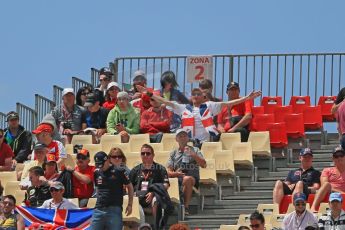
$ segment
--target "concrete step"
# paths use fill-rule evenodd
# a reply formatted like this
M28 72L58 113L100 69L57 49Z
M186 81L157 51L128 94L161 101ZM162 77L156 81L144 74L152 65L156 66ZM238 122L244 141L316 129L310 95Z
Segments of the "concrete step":
M238 195L225 196L224 195L223 200L261 200L272 199L272 191L251 191L252 192L245 191L247 192L237 192Z
M200 226L218 226L218 229L221 224L228 225L235 224L237 223L237 219L230 220L225 218L223 219L209 219L205 217L204 218L203 220L199 219L189 219L183 222L187 223L190 227L190 225L195 225L202 229L204 229L205 228Z
M261 190L270 190L270 192L273 188L273 186L241 186L241 191L242 189L248 191L252 190L256 191Z
M215 209L217 210L213 210L203 211L195 215L191 215L187 217L187 220L196 219L202 219L206 218L215 219L221 219L225 218L232 219L236 218L237 219L240 214L249 214L253 212L253 209Z
M325 145L321 145L321 149L328 150L333 150L340 145L339 144L339 143L335 144L331 144Z
M318 168L330 167L333 166L333 162L315 162L313 165L313 167ZM300 163L289 163L288 162L287 167L295 168L298 168L300 165Z
M264 203L269 201L266 199L261 199L255 198L257 199L249 199L243 200L239 199L235 200L231 199L227 200L226 199L220 200L214 200L214 204L212 205L205 205L205 208L211 206L222 206L241 205L256 205L259 203ZM272 199L272 197L269 198ZM227 196L230 197L232 196ZM238 195L237 197L239 197ZM246 198L248 198L247 196Z
M254 186L274 186L274 183L270 182L252 182L251 185Z

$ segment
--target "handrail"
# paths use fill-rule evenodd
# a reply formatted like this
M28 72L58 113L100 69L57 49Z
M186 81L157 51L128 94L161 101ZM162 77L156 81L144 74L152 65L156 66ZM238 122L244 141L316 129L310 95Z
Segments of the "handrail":
M0 128L2 128L2 129L6 128L6 115L7 114L0 112Z
M72 77L72 87L74 90L75 94L76 94L78 90L82 87L87 86L93 87L94 86L90 83L77 77Z
M20 123L25 129L30 131L33 130L34 130L37 125L36 120L36 116L37 114L35 110L25 105L18 102L16 104L16 110L19 115Z
M53 85L53 101L55 104L56 105L60 105L62 100L62 94L63 88L59 86L55 85Z
M56 106L55 102L45 97L38 94L35 94L35 110L37 114L36 119L36 124L39 124L42 120L45 115L51 112L52 109Z

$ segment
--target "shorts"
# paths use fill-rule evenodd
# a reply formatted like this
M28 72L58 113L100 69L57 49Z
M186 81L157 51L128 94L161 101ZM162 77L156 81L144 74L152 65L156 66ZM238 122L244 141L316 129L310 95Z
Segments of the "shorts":
M293 192L295 187L291 190L288 186L287 184L282 181L283 183L283 189L284 195L291 195ZM306 196L308 199L308 196L311 192L306 183L303 183L303 192Z

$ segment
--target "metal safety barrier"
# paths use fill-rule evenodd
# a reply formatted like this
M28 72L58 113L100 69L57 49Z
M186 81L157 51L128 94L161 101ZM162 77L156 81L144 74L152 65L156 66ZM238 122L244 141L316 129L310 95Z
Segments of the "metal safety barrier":
M320 96L327 95L337 95L340 89L345 83L344 74L345 64L344 59L345 53L306 53L302 54L266 54L232 55L213 55L213 70L214 94L218 97L227 98L226 91L226 85L231 81L239 82L241 89L241 94L246 94L254 89L263 91L263 96L282 96L284 104L289 103L291 95L309 95L313 103L316 104ZM118 71L115 75L119 84L127 85L132 83L133 74L136 70L141 69L147 74L148 86L156 88L160 88L160 78L162 73L167 70L171 70L175 72L179 86L179 89L189 96L191 89L199 85L196 83L191 84L187 82L187 56L163 56L161 57L126 57L116 58L114 62L114 69Z
M1 112L0 113L0 128L3 129L7 127L6 122L6 114L5 114Z
M55 104L56 105L60 105L62 101L62 94L63 88L56 85L54 85L53 88L53 101Z
M94 68L91 68L91 83L93 86L93 88L96 88L99 84L99 70Z
M81 87L88 86L93 87L93 85L88 82L85 81L81 79L76 77L72 77L72 87L74 90L75 94L77 94L77 92Z
M37 125L36 120L36 115L37 115L35 110L23 104L17 102L16 105L16 110L19 115L20 123L26 130L30 130L30 131L35 129Z
M36 120L36 124L39 124L42 120L45 115L51 112L51 111L55 106L56 105L55 102L45 97L38 94L35 94L35 102Z

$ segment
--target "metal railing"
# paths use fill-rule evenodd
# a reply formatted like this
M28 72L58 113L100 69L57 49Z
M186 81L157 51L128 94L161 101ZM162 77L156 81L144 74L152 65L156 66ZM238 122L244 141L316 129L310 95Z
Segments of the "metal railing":
M6 129L6 114L5 114L1 112L0 113L0 128L4 129L5 127Z
M72 87L74 90L75 94L76 94L78 90L82 87L86 86L90 86L93 87L93 85L92 84L81 79L76 77L72 77Z
M227 98L226 91L226 85L231 81L236 81L240 83L241 89L241 94L246 94L254 89L263 91L263 96L282 96L284 104L289 103L291 95L310 95L312 101L315 105L321 95L337 95L340 88L344 85L345 53L306 53L304 54L272 54L228 55L213 55L214 75L213 73L214 91L216 97ZM189 96L191 89L198 86L198 83L191 84L187 82L187 56L163 56L161 57L126 57L116 58L114 63L117 79L120 84L132 82L133 74L136 70L140 69L146 72L148 81L148 86L156 88L160 88L160 77L163 72L167 70L171 70L175 72L179 86L179 89ZM256 100L257 104L261 100Z
M91 68L91 83L95 89L98 85L99 83L99 70L94 68Z
M45 115L51 112L51 111L55 106L56 104L51 100L45 97L38 94L35 94L35 102L36 120L36 124L39 124L42 120Z
M53 88L53 101L55 104L56 105L60 105L62 101L62 94L63 88L56 85L54 85Z
M35 110L23 104L17 102L16 105L16 110L19 115L20 123L26 130L34 130L37 125L36 120L36 115L37 115Z

